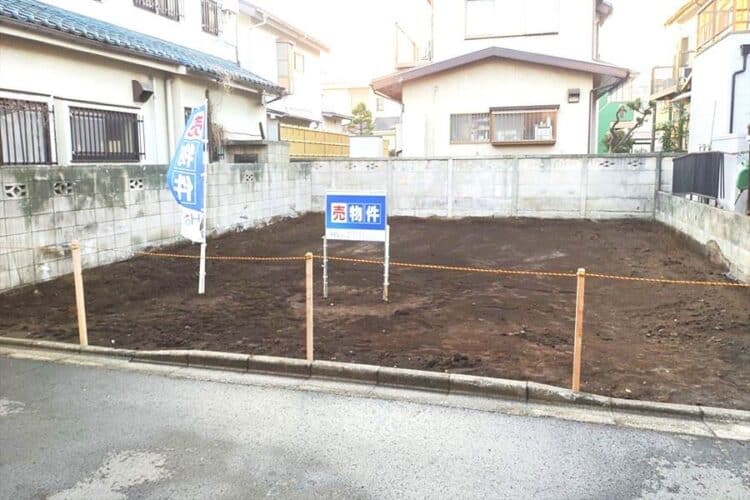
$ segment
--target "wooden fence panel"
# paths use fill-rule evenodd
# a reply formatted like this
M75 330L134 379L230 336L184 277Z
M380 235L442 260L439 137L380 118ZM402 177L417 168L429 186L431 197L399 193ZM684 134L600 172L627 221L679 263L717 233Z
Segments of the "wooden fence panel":
M285 141L289 143L289 153L291 158L318 157L348 157L350 152L349 136L345 134L318 130L282 124L280 127L280 140Z

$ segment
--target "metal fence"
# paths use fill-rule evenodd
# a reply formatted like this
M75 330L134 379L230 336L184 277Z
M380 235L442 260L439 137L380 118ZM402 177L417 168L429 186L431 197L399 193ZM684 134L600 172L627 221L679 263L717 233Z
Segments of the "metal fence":
M53 112L45 102L39 102L11 99L0 99L0 165L17 165L50 164L54 163L51 129L50 124L53 120Z
M162 16L175 20L179 20L182 14L181 0L133 0L134 5L141 8L152 11Z
M137 114L113 111L83 108L70 107L70 119L72 146L72 161L77 162L102 161L139 161L145 154L143 134L143 120Z

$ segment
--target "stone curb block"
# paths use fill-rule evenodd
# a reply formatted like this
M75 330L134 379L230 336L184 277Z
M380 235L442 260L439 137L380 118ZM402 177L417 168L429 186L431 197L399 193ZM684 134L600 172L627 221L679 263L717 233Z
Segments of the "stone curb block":
M732 422L746 422L750 423L750 411L733 409L729 409L713 407L699 407L705 420L713 421Z
M248 357L247 370L253 372L262 372L301 377L310 377L311 373L311 363L300 359L274 357L272 356L252 355Z
M95 346L86 346L80 348L80 353L85 354L100 355L132 359L135 355L137 351L129 349L124 349L114 348Z
M16 346L66 352L117 357L138 361L190 366L201 366L302 377L312 376L398 387L484 396L495 396L520 400L582 405L666 417L671 416L729 422L750 422L750 411L712 407L708 407L615 398L585 393L576 393L571 390L538 383L456 374L451 374L326 361L317 361L310 363L301 359L246 355L196 350L161 350L143 351L95 346L82 347L76 344L51 341L0 336L0 345Z
M72 352L80 352L81 347L77 344L31 339L4 337L0 337L0 344L11 345L15 345L25 347L29 347L52 350Z
M180 350L156 350L152 351L136 351L132 359L136 361L144 361L168 364L184 365L188 366L188 351Z
M429 372L416 370L382 367L377 372L378 385L402 387L435 391L448 393L450 389L450 377L448 373Z
M378 373L380 368L378 366L359 364L342 363L327 361L313 361L310 374L314 377L319 377L358 382L366 382L375 385L378 381Z
M611 398L587 393L575 392L571 390L533 382L528 382L527 386L528 390L528 401L546 402L560 404L573 404L607 408L611 408Z
M694 419L701 419L703 414L699 406L668 403L664 403L616 398L611 398L612 406L613 409L637 413L664 416L686 417Z
M527 382L513 380L497 379L475 376L459 374L450 374L450 393L457 393L495 397L499 396L522 401L527 401Z
M207 351L201 351L189 350L187 356L188 362L188 366L196 366L231 369L234 370L247 371L249 355L238 354Z

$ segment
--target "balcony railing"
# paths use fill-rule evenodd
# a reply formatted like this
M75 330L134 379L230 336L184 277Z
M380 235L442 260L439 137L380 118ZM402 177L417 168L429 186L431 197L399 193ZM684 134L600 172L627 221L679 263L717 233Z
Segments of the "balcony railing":
M219 36L220 30L220 20L221 11L218 3L214 0L201 0L202 18L202 28L204 32Z
M133 0L133 4L138 7L154 12L162 16L175 20L179 20L181 15L180 0Z
M705 6L698 14L698 23L697 46L698 50L705 49L727 33L750 30L750 0L713 0Z

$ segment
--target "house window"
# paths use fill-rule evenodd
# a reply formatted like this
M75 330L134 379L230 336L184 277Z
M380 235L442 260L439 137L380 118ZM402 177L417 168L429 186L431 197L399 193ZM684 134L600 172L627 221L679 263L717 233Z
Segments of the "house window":
M467 39L520 36L529 35L552 34L559 32L560 0L537 0L531 1L509 0L466 0L465 11L465 30Z
M90 162L94 161L113 162L138 162L144 154L142 135L143 122L136 113L132 113L72 107L70 111L71 137L72 141L72 162Z
M50 136L50 112L46 103L11 99L0 99L0 165L14 165L49 164L53 163Z
M193 109L192 107L184 107L184 122L185 126L187 126L188 121L192 113Z
M179 21L181 15L180 0L133 0L133 4L138 7L154 12L162 16Z
M278 84L285 89L288 93L293 93L293 70L292 65L294 62L293 52L291 43L286 41L277 41L277 62Z
M490 138L490 134L489 113L473 113L471 114L452 114L450 118L450 143L455 144L488 143Z
M556 143L557 129L557 120L558 106L539 106L541 107L509 108L491 108L491 142L495 145L551 144Z
M303 54L296 52L294 54L294 70L299 73L304 73L305 67L305 59L304 54Z
M220 31L220 9L218 3L214 0L201 0L202 18L202 27L203 31L214 35L218 35Z
M377 99L376 97L376 111L380 112L384 111L384 102L383 98L378 97Z

